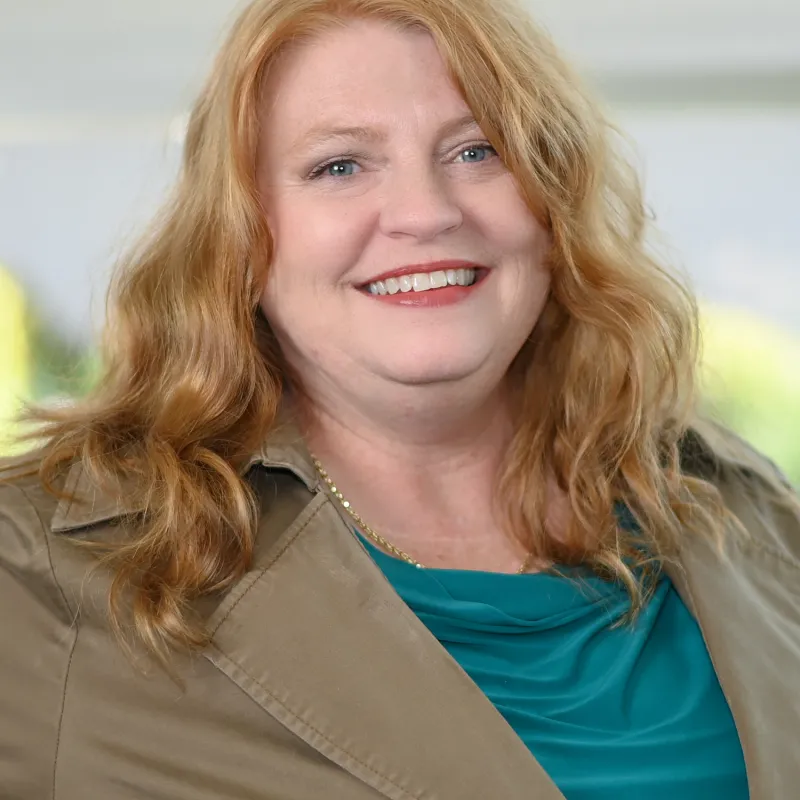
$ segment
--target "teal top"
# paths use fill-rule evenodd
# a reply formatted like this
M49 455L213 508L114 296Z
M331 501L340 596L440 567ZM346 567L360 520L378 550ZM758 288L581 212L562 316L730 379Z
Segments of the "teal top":
M669 579L661 576L653 595L634 624L611 628L631 607L625 589L583 571L569 570L569 577L547 574L502 574L476 571L421 569L388 555L361 537L366 547L397 592L506 719L568 800L748 800L748 790L743 755L733 719L698 627Z

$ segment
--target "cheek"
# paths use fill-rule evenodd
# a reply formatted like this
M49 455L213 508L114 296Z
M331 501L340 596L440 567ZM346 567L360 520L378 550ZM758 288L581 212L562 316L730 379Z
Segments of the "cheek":
M319 313L319 305L345 284L346 279L358 261L363 241L363 215L330 199L313 198L287 191L280 196L272 198L266 216L273 242L272 262L268 274L260 305L266 316L277 328L282 327L291 319L302 319Z
M550 256L552 245L552 236L549 230L536 219L521 200L506 207L507 213L497 218L494 228L495 243L499 251L505 254L508 280L504 287L505 303L524 319L535 323L549 296L551 285Z
M499 252L509 256L517 256L524 253L536 253L538 258L543 258L549 250L551 239L549 231L530 210L519 191L513 175L507 174L493 184L490 192L484 191L470 199L470 217L478 222L486 239L492 242Z
M553 241L550 229L537 219L517 193L516 200L498 227L499 235L506 237L508 251L523 255L529 272L538 285L544 280L549 287L549 264Z
M515 218L508 216L498 223L495 232L497 249L504 254L510 273L515 273L521 289L527 294L531 292L537 295L548 292L551 280L550 267L550 257L552 245L552 237L549 231L531 216L527 211Z
M519 197L513 204L509 203L503 216L497 225L498 235L504 237L508 244L509 249L536 253L536 258L540 261L544 260L549 252L552 241L550 231L540 223Z
M348 203L328 197L322 197L289 195L276 202L269 218L275 245L275 260L280 269L327 275L351 266L359 251L368 222L368 213L353 202Z

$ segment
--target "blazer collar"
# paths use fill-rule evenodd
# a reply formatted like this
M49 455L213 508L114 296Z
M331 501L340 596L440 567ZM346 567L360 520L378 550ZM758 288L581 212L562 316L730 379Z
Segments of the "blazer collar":
M59 501L50 524L52 532L63 533L126 516L133 516L144 511L143 505L135 503L130 481L123 481L118 492L99 491L92 476L79 461L70 467L63 489L64 497ZM319 479L307 448L298 429L287 413L283 411L270 435L259 450L252 455L240 471L244 475L257 465L262 465L270 469L288 471L301 481L308 490L314 492L319 489Z
M64 487L65 497L58 503L50 525L52 532L66 532L124 516L139 514L145 509L132 501L133 492L127 490L128 486L124 481L117 493L99 492L93 479L80 462L69 468ZM687 471L713 478L723 464L745 471L763 469L764 460L755 454L746 444L726 430L712 423L699 422L685 433L680 446L683 465ZM309 491L316 492L320 487L319 479L304 441L290 414L284 409L279 415L276 425L260 449L251 456L242 469L243 475L256 465L262 465L268 469L288 471L301 481Z

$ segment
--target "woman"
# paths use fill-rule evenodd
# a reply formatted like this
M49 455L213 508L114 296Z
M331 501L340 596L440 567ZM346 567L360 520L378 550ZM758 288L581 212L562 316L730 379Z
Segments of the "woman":
M6 798L209 800L475 798L790 798L800 781L796 751L800 711L794 676L800 663L800 518L796 501L771 465L718 426L700 422L694 411L696 321L692 297L645 253L645 212L635 177L613 153L607 125L542 34L515 8L483 0L255 0L236 23L191 118L181 180L160 221L116 277L106 356L107 373L92 396L74 408L31 412L44 427L45 442L34 458L7 464L0 494L0 601L5 613L0 671L0 781Z

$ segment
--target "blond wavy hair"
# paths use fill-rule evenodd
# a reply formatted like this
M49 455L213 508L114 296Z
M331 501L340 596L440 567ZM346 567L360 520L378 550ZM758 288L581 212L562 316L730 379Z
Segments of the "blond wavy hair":
M353 18L377 18L400 26L426 29L435 39L457 85L484 132L518 182L528 205L552 229L552 293L532 336L511 367L520 394L516 435L497 481L507 514L507 527L535 556L557 563L582 563L627 585L635 612L647 596L642 570L671 558L683 535L721 536L723 515L718 494L710 484L681 471L678 445L694 414L698 330L696 305L689 290L650 256L644 240L649 221L636 173L619 151L620 138L544 34L519 7L498 0L254 0L237 19L190 116L182 168L175 190L147 235L119 265L111 290L104 348L105 373L92 393L74 407L28 411L47 441L37 468L46 487L68 466L79 460L98 485L118 492L123 480L146 510L126 540L107 546L104 561L114 566L110 619L120 627L122 596L131 597L135 632L153 651L164 654L172 646L203 647L208 634L189 613L195 597L227 588L248 569L254 547L258 508L241 468L269 435L291 380L267 323L257 308L274 250L255 182L264 75L288 42L297 45ZM552 470L568 496L572 515L565 539L558 544L545 536L545 479ZM625 503L638 524L638 532L618 522L616 503Z

